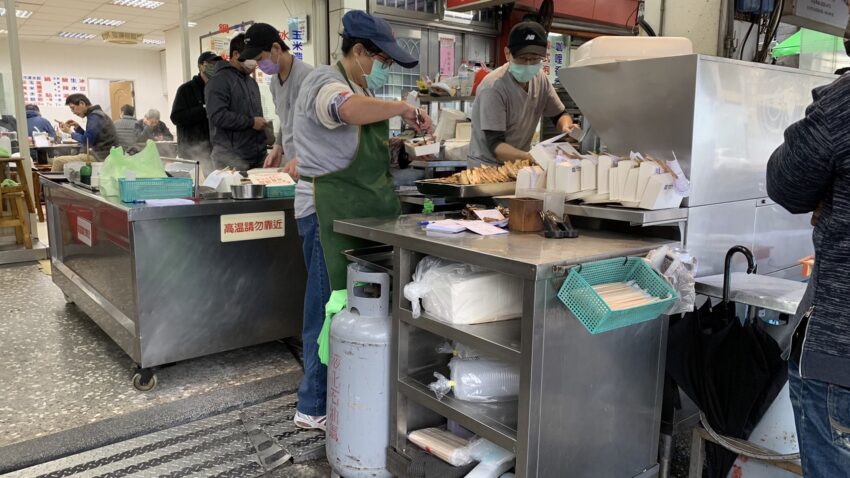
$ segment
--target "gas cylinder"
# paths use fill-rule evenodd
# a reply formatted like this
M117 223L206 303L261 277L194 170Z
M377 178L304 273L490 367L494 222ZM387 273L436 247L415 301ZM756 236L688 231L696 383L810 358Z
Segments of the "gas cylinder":
M389 443L390 417L390 352L391 322L389 314L390 278L388 274L373 271L361 265L351 263L348 268L348 307L333 317L330 332L327 394L326 452L328 460L335 473L344 478L375 477L392 477L386 469L386 453Z

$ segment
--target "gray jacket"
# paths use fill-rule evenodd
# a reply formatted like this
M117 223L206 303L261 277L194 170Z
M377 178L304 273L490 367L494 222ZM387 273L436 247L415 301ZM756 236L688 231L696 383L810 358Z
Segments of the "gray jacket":
M807 109L805 118L789 127L785 133L785 141L773 154L767 167L767 190L770 197L790 212L796 214L806 214L821 210L812 235L816 255L816 267L797 316L808 315L809 319L802 343L800 362L800 372L803 377L850 388L850 75L844 75L832 84L816 89L813 93L814 101Z
M263 117L259 88L255 80L234 68L228 61L222 61L217 64L215 74L209 81L204 89L207 113L209 120L213 159L217 167L224 165L246 164L250 166L261 164L266 155L266 136L264 131L253 130L254 117Z
M131 116L122 115L120 119L114 122L117 138L118 145L124 148L125 152L129 148L136 145L137 141L136 134L136 119Z

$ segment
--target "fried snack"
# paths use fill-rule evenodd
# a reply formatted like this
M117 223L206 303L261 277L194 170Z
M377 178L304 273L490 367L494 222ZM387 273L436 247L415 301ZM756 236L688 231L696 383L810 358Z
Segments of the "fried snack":
M487 165L476 168L468 169L447 177L433 180L433 182L448 184L471 185L488 184L510 182L515 180L519 171L525 167L533 166L532 160L519 160L517 161L507 162L497 167Z

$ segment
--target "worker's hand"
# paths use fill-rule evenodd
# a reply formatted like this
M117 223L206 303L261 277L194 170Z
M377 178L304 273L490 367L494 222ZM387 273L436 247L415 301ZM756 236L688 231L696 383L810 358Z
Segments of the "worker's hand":
M253 129L258 131L262 131L263 130L267 127L268 123L263 117L255 117L254 120Z
M564 133L569 133L575 130L580 129L579 125L575 124L576 123L573 123L569 124L565 124L561 131Z
M275 144L271 152L267 156L262 167L267 168L278 168L282 160L282 155L283 151L281 145Z
M427 132L431 132L433 128L433 124L431 119L428 114L420 109L419 112L421 120L421 124L417 122L417 108L410 105L405 102L406 109L401 115L403 120L418 133Z
M292 159L283 166L283 172L289 174L293 179L297 181L299 179L299 175L297 171L298 159Z

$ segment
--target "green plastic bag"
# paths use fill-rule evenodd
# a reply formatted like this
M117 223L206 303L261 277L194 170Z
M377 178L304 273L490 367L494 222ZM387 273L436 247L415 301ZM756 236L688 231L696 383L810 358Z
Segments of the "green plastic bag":
M329 364L329 354L330 328L333 317L347 306L347 289L341 290L333 291L325 308L326 314L322 329L317 340L318 347L318 353L321 363L325 365Z
M119 147L112 148L101 169L99 183L100 191L103 196L119 196L119 179L131 177L136 178L163 178L167 177L155 142L148 140L144 149L135 155L129 156L124 154L123 148Z

